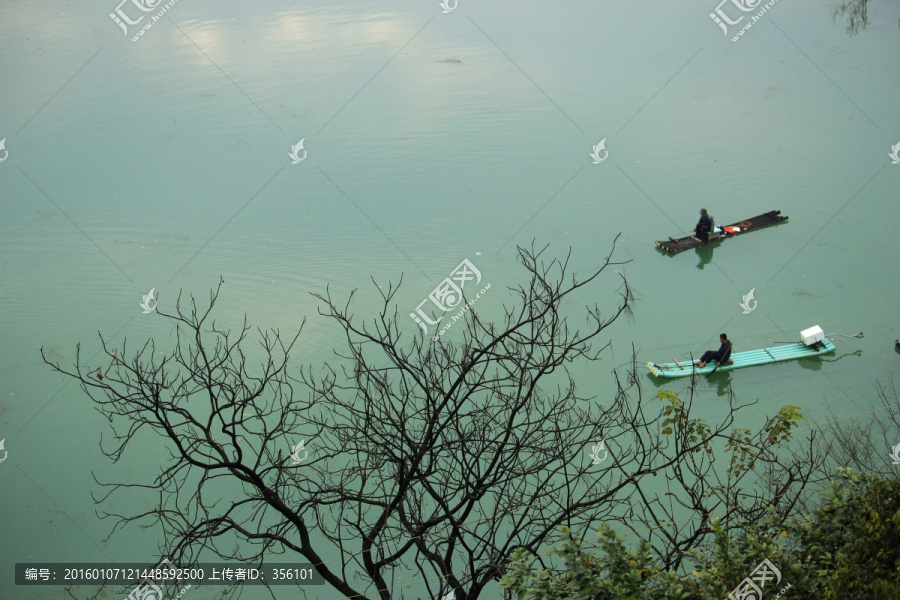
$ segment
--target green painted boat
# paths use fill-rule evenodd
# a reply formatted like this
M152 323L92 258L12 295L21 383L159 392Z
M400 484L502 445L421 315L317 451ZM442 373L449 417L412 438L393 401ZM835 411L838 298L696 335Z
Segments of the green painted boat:
M647 366L653 376L657 377L674 378L688 376L696 374L710 374L714 369L718 372L814 356L834 352L836 348L830 339L826 338L811 345L807 345L801 342L775 347L755 350L732 354L729 364L722 365L717 368L714 362L702 368L693 364L689 359L678 363L660 363L648 362Z

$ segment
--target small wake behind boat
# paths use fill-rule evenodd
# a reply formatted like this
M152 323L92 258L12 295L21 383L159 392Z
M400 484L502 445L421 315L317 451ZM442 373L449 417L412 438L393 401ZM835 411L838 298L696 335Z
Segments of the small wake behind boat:
M781 211L770 211L761 215L747 219L716 229L709 237L709 244L728 238L751 232L782 223L789 219L785 216L781 216ZM655 242L656 247L673 254L706 245L705 241L693 236L678 238L671 237L667 240Z
M737 353L733 353L729 361L717 367L714 361L702 368L693 364L689 359L682 362L664 363L648 362L647 366L651 373L657 377L674 378L699 374L709 374L715 370L726 371L747 367L803 358L833 352L837 349L832 341L826 337L820 327L815 326L801 332L802 341L786 345ZM862 337L860 335L848 337Z

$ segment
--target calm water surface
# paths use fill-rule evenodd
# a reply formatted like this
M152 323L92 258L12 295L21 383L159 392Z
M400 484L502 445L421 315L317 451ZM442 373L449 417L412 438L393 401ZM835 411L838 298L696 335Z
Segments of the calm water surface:
M142 451L113 466L97 450L108 425L78 389L40 363L40 346L54 359L69 364L80 341L88 358L96 352L98 330L115 344L169 338L169 328L137 306L143 294L156 287L161 306L171 307L180 289L203 298L222 276L226 282L218 308L220 322L236 325L245 312L254 326L292 331L309 317L296 360L319 362L330 358L334 333L307 292L364 290L354 308L360 318L375 310L370 277L383 284L403 278L398 311L408 313L465 257L475 263L493 289L477 305L482 317L498 316L509 286L525 282L514 247L535 240L560 256L572 247L574 270L587 270L605 255L617 233L626 276L641 294L635 318L610 327L613 350L602 364L578 371L582 391L604 397L610 390L609 369L626 361L633 343L641 361L666 361L708 348L725 329L739 350L769 346L817 323L829 332L866 333L863 340L838 339L834 357L738 371L702 386L698 400L709 420L724 416L722 393L730 382L740 400L758 400L741 424L755 428L785 403L799 404L814 421L857 414L875 407L873 383L895 373L900 358L891 348L900 331L896 309L900 171L887 154L900 139L897 100L900 95L900 7L870 6L871 29L850 38L819 1L778 2L735 44L708 18L715 1L616 3L466 2L444 15L437 1L298 6L281 0L256 3L179 1L135 43L109 18L117 2L4 2L0 129L9 157L0 165L2 248L0 435L9 454L0 467L0 596L12 599L59 597L59 588L17 588L10 584L16 561L145 561L157 551L157 532L133 529L104 543L110 525L95 518L93 473L110 481L152 475L165 454L152 437L138 443ZM652 242L692 228L702 206L724 224L776 209L791 217L785 225L726 242L711 251L664 257ZM302 137L307 159L293 165L287 153ZM598 284L597 298L606 303L616 284L611 277ZM595 165L588 153L604 138L608 158ZM738 303L753 288L758 306L746 315ZM112 500L105 511L139 511L123 500ZM336 600L340 595L323 587L310 597Z

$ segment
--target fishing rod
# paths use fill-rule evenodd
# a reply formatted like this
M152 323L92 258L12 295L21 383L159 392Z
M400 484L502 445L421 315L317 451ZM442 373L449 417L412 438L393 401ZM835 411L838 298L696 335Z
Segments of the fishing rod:
M826 335L824 337L829 339L834 337L855 338L860 338L864 337L863 331L859 333L854 335L848 335L835 333ZM772 343L779 344L790 344L799 343L796 341L777 341L777 340Z

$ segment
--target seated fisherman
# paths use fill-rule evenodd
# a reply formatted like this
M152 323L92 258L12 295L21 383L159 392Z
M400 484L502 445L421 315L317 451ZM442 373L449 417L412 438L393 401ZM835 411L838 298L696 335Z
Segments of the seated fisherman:
M709 242L709 235L712 230L712 221L708 214L706 209L702 208L700 211L701 216L694 230L697 238L704 242Z
M723 333L720 336L721 345L718 351L707 351L701 356L700 360L693 363L701 368L706 366L711 361L715 361L720 366L726 363L730 358L732 348L732 344L727 338L727 334Z

